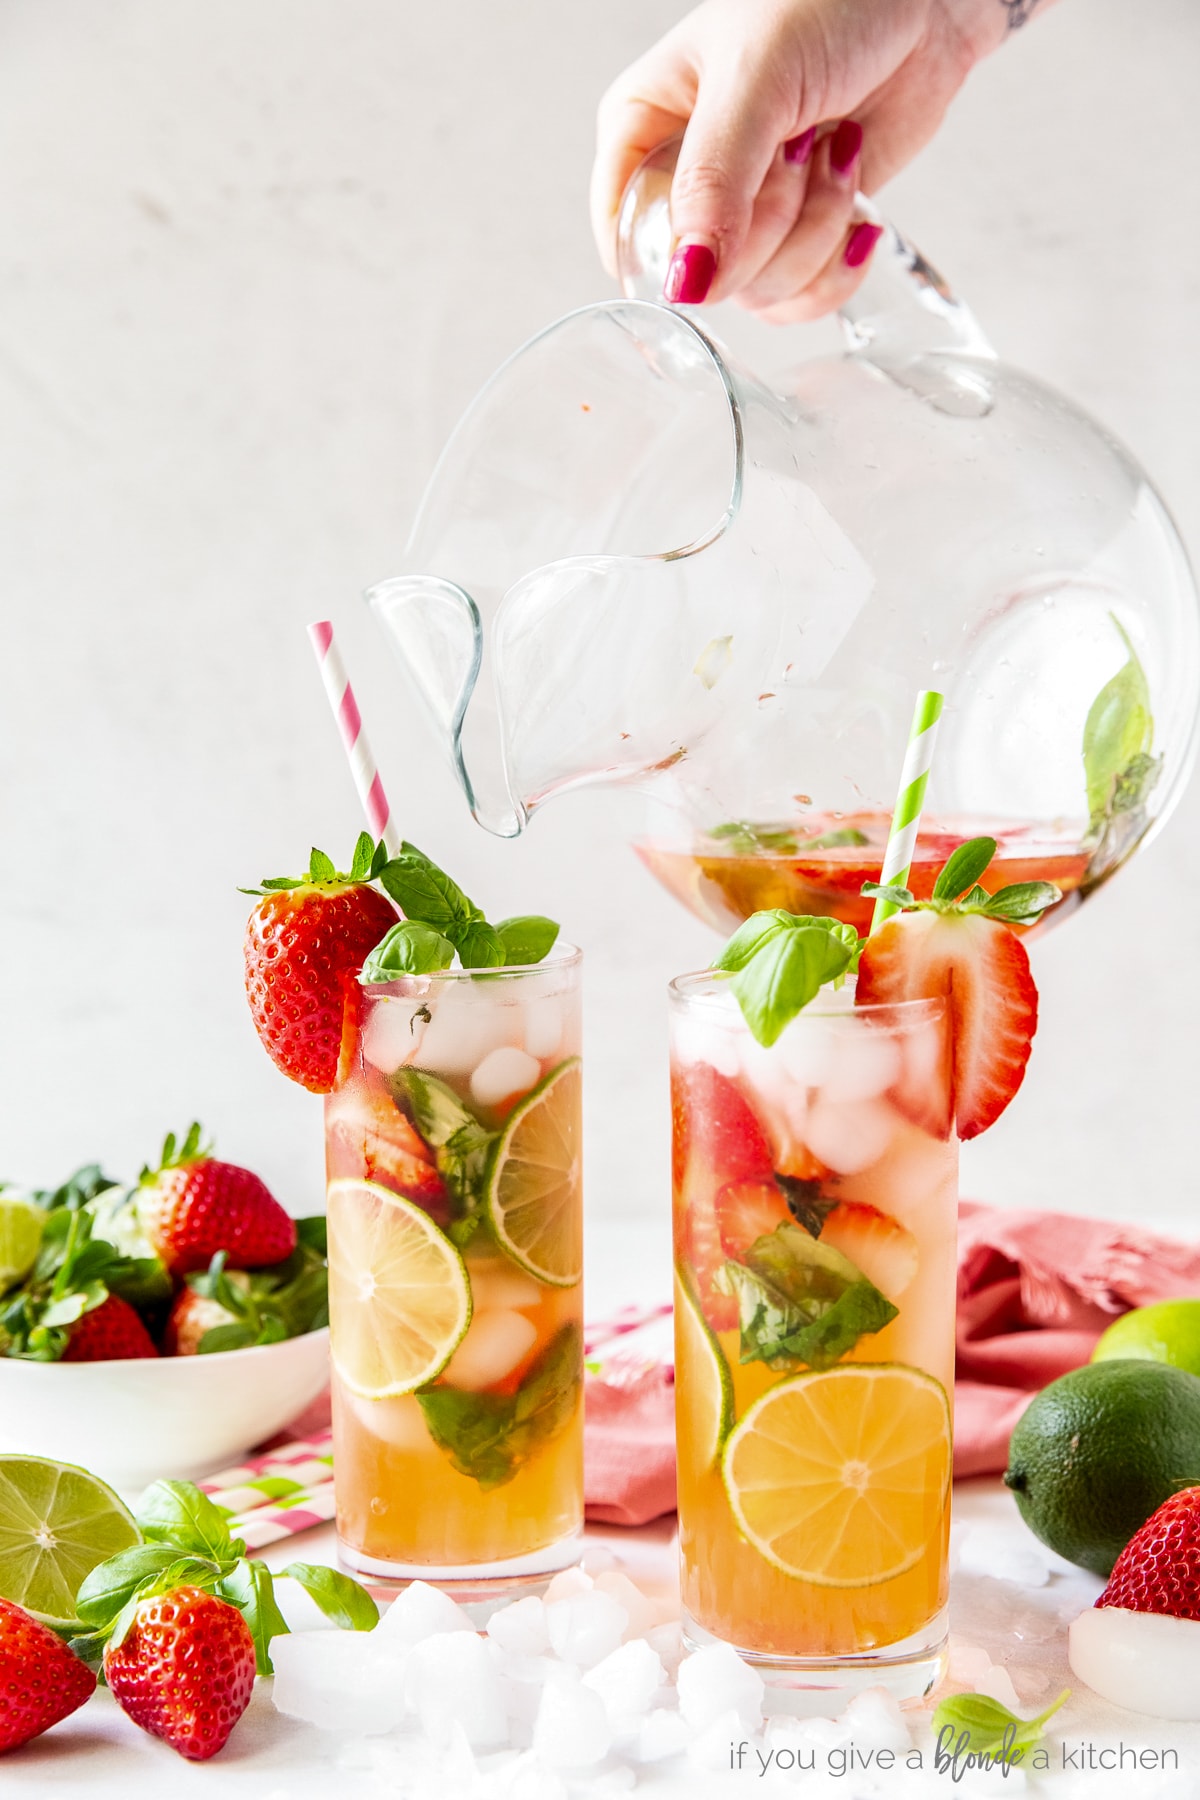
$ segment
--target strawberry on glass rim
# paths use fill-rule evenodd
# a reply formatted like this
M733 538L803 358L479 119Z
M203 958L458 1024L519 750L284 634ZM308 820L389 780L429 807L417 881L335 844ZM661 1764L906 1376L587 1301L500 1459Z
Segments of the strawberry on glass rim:
M260 896L247 922L244 944L246 993L259 1039L280 1071L312 1092L325 1093L334 1089L355 1044L359 1000L356 979L366 958L399 918L398 910L372 883L387 860L386 850L361 834L349 874L338 873L329 857L314 848L306 878L268 878L256 889L241 890Z
M917 902L906 888L864 884L863 893L889 901L901 910L863 941L858 960L855 1003L860 1006L944 997L949 1008L952 1038L951 1077L953 1115L959 1138L972 1139L993 1124L1013 1099L1023 1080L1039 1018L1037 996L1026 949L1012 927L1029 925L1061 897L1053 883L1017 883L990 894L978 883L996 853L996 840L984 837L961 844L942 869L929 900Z

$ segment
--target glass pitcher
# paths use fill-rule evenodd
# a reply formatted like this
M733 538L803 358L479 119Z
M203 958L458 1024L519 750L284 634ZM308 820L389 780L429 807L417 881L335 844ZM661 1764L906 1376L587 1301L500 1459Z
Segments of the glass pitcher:
M843 312L846 353L809 361L770 385L738 366L691 312L654 301L671 247L668 185L676 147L663 146L633 176L620 212L622 299L580 308L541 332L498 369L459 422L431 478L399 573L367 595L483 826L510 837L553 795L585 784L627 782L650 790L658 823L638 848L650 867L689 908L724 930L760 906L835 913L866 929L861 882L877 878L915 693L937 687L947 699L911 886L921 894L955 842L986 831L1001 845L989 880L1054 879L1071 905L1112 873L1166 816L1182 790L1194 750L1200 665L1195 584L1175 526L1143 470L1105 429L1041 381L999 361L970 313L898 232L886 227L866 280Z

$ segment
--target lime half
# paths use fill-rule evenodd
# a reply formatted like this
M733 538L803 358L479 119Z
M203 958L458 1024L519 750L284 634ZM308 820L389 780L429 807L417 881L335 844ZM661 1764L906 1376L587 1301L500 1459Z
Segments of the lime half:
M681 1459L686 1456L693 1466L707 1471L715 1462L733 1421L733 1386L727 1359L683 1276L677 1272L675 1285L676 1385L677 1428Z
M494 1151L488 1177L487 1205L494 1232L503 1249L521 1267L544 1283L565 1288L577 1284L582 1274L581 1137L581 1063L577 1057L559 1064L513 1109Z
M43 1209L23 1197L0 1193L0 1292L23 1279L32 1268L40 1247L46 1216Z
M75 1619L75 1597L85 1577L102 1561L142 1541L131 1513L108 1486L84 1469L43 1458L0 1454L0 1594L47 1623L60 1625Z
M332 1359L340 1379L355 1393L368 1400L408 1394L437 1376L467 1332L472 1309L469 1281L461 1254L421 1208L374 1183L348 1178L333 1181L328 1188L329 1297Z

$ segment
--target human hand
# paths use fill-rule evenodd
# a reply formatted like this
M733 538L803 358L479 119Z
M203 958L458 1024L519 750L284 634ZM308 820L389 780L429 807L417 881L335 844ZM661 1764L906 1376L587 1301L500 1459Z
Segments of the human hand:
M1009 0L706 0L615 81L601 101L591 195L593 228L605 265L615 274L615 218L624 186L644 155L667 139L685 133L670 193L675 248L666 282L666 298L687 304L730 298L772 323L812 318L841 306L862 280L881 228L852 214L856 189L871 194L907 163L935 133L948 105L974 64L1026 15Z

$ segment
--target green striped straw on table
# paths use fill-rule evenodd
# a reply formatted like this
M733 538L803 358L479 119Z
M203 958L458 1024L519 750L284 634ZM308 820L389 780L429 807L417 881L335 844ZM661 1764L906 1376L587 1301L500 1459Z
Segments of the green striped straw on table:
M880 879L881 886L907 886L916 845L926 789L944 703L943 695L933 690L921 690L917 698ZM870 929L872 933L899 910L894 902L877 897Z

